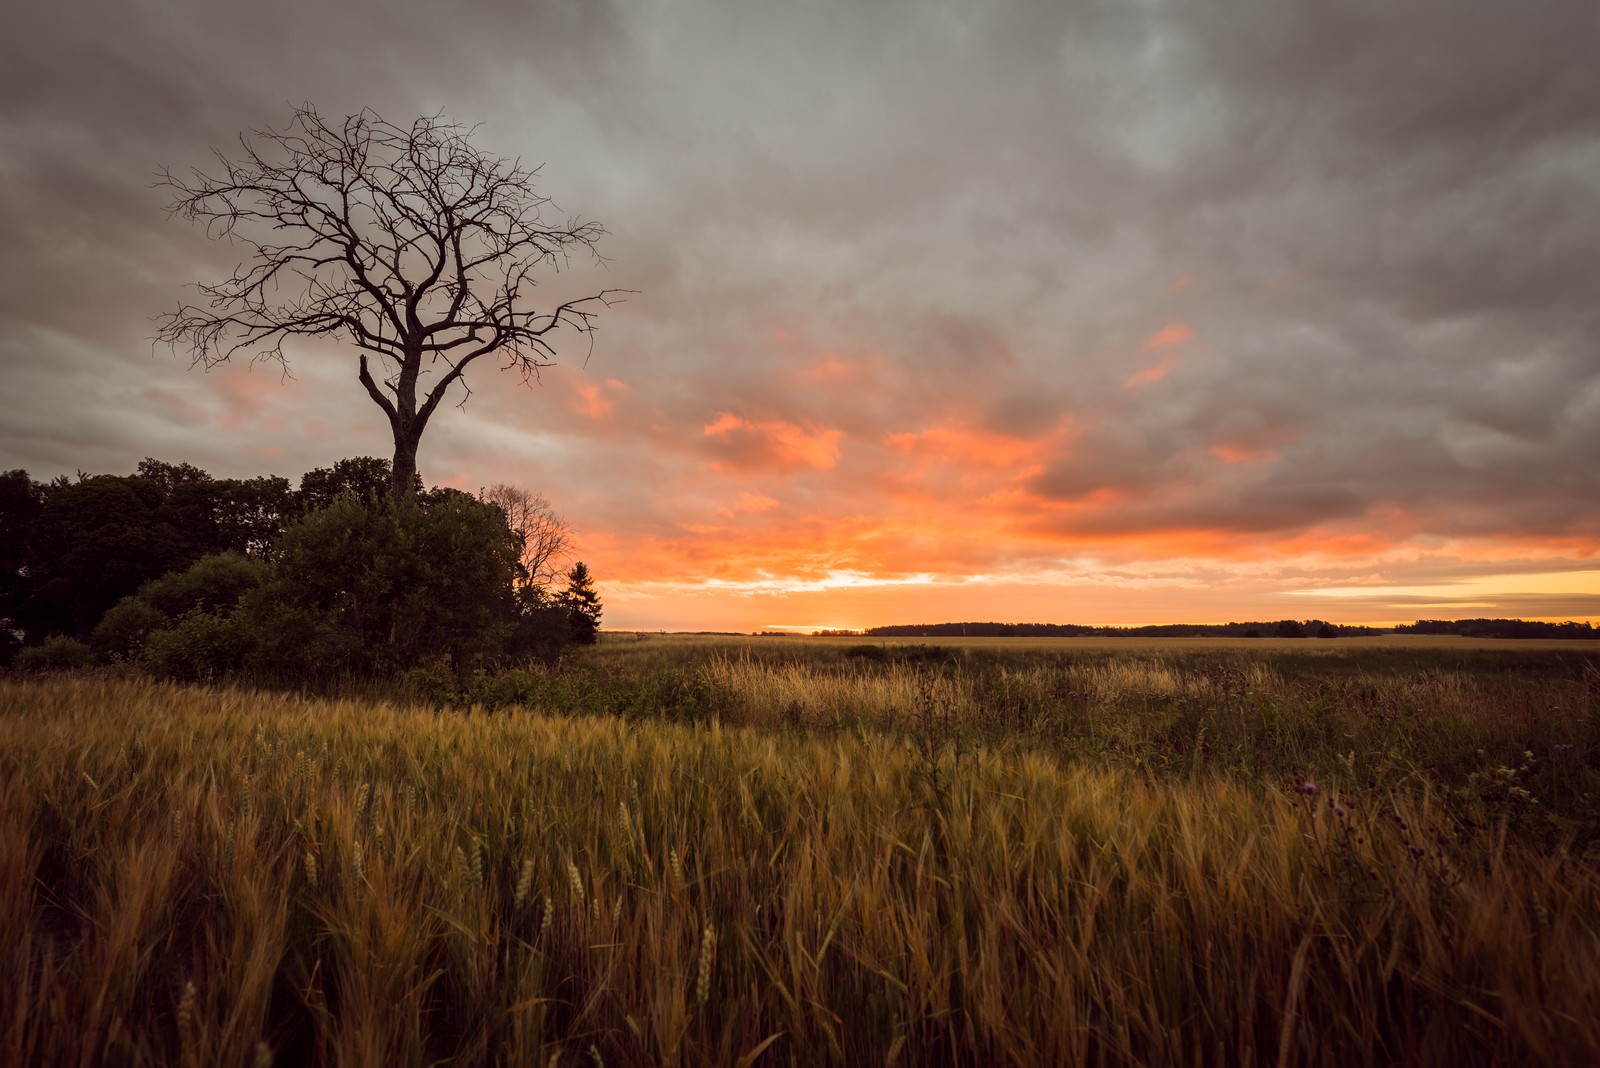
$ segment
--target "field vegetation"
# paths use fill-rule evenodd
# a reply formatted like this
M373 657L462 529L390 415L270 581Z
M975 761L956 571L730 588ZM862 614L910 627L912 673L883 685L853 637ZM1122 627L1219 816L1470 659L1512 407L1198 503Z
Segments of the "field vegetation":
M340 696L176 684L109 672L8 679L0 697L0 1062L23 1064L1111 1064L1600 1063L1600 657L1594 649L1455 642L929 643L614 636L548 667L463 677L425 671Z

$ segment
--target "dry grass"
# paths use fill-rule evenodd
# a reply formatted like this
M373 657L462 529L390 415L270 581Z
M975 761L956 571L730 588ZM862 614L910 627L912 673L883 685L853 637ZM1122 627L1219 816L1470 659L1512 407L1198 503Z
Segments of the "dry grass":
M465 715L86 678L3 684L0 708L0 1061L18 1064L879 1064L1600 1063L1600 876L1592 859L1506 833L1504 819L1473 832L1422 776L1404 790L1355 793L1324 782L1314 794L1217 775L1162 776L1066 761L1032 745L925 744L895 731L787 731L529 714ZM887 667L870 682L729 657L711 667L752 702L956 705L971 698L961 680ZM1152 664L1103 668L1104 693L1199 686L1184 672Z

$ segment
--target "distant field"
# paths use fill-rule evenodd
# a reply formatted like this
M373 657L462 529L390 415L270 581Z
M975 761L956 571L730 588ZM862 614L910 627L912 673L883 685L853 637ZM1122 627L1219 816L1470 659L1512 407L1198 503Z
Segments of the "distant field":
M358 1064L656 1065L969 1064L1600 1064L1600 651L1570 644L1442 639L949 641L613 635L560 666L457 679L422 672L388 694L334 700L96 676L0 681L0 1063L157 1065Z
M1056 651L1083 649L1175 651L1194 650L1225 650L1245 652L1255 649L1312 653L1336 652L1348 647L1459 650L1509 650L1569 651L1600 654L1600 641L1583 640L1474 638L1449 635L1394 634L1333 639L1247 638L1037 637L906 637L778 635L766 636L713 635L675 632L603 631L601 642L657 641L688 646L721 646L785 642L829 646L869 644L896 645L935 645L960 648L1030 649Z

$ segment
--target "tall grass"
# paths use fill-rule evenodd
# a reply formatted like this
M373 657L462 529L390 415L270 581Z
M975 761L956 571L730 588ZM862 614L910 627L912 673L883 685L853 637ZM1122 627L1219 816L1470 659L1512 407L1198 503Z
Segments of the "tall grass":
M1577 835L1584 844L1600 839L1600 658L1595 649L1531 649L1519 643L1239 642L1130 642L1114 648L1074 642L945 644L650 636L608 642L563 666L457 680L430 693L407 695L450 707L616 715L634 721L708 722L792 731L860 731L919 736L934 726L943 743L1048 752L1069 763L1157 776L1194 775L1291 786L1312 777L1370 790L1409 789L1422 781L1445 793L1457 816L1482 827L1509 819L1518 831L1553 843Z
M793 730L589 716L443 714L394 706L101 679L0 683L0 1061L19 1064L1103 1064L1600 1063L1600 870L1573 848L1507 832L1504 805L1476 826L1422 774L1393 789L1322 780L1285 786L1202 772L1170 776L1067 759L1048 747L930 736L929 708L954 723L971 683L897 667L872 685L741 664L735 657L708 668L755 707L790 700L925 705L901 730Z

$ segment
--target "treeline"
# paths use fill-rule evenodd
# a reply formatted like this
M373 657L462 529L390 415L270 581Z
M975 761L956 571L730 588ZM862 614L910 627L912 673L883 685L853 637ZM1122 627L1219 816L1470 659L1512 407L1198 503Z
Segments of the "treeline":
M388 461L361 456L308 472L294 488L286 478L216 479L197 467L146 458L131 476L83 474L38 483L21 469L0 474L0 663L25 667L74 667L94 660L133 662L161 674L192 679L230 674L280 680L387 673L423 667L451 670L556 654L569 643L594 641L602 604L581 561L558 576L553 567L569 548L565 526L540 497L503 485L478 496L447 488L423 489L395 498Z
M1600 639L1600 628L1581 622L1556 623L1507 619L1423 620L1390 628L1337 624L1314 619L1216 624L1170 624L1129 627L1094 626L1065 624L1011 624L976 622L881 626L861 632L815 632L819 635L857 633L872 637L1079 637L1182 638L1188 637L1291 638L1335 638L1393 633L1521 639L1525 638Z
M1420 620L1414 623L1396 626L1394 630L1399 633L1521 639L1600 639L1600 629L1588 623L1568 621L1559 623L1513 619L1481 619L1447 620Z
M1212 637L1260 638L1264 637L1323 638L1374 635L1385 632L1377 628L1337 624L1314 619L1216 624L1170 624L1122 627L1063 624L1008 624L989 622L946 623L927 625L900 625L869 628L864 634L875 637L1083 637L1096 636L1161 638Z

